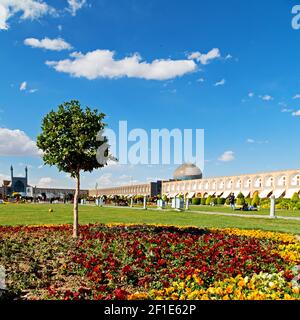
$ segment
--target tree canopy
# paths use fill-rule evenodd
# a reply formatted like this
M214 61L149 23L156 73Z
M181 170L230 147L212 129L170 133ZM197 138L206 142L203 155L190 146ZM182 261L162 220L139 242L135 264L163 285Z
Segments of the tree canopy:
M103 137L102 141L98 141L97 136L106 126L102 121L106 115L95 110L91 110L88 106L84 111L81 106L78 100L73 100L69 102L66 102L59 106L57 111L52 111L45 116L42 123L42 132L37 139L37 145L43 152L43 159L46 164L51 165L56 165L60 171L69 172L73 178L81 170L90 172L94 169L103 167L106 163L99 163L96 157L98 149L105 143L107 143L107 139ZM107 147L105 156L108 156L108 149Z

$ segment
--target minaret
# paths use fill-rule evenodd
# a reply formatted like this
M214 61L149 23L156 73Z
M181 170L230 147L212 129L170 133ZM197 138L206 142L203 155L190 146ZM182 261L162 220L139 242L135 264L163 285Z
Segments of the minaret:
M11 183L13 180L13 168L12 164L10 168L11 172Z
M28 185L28 169L26 165L25 170L25 175L26 181L26 185Z

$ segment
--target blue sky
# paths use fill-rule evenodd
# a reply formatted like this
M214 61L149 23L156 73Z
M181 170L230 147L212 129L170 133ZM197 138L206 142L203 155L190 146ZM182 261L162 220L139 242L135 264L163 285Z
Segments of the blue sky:
M129 129L142 128L148 131L154 128L205 129L205 176L232 175L260 171L295 168L299 167L300 150L298 146L300 130L300 68L299 60L300 44L300 31L292 28L292 7L298 2L289 0L263 1L218 0L210 1L129 0L125 1L101 0L37 1L0 0L0 179L8 176L10 164L14 165L16 174L23 173L25 164L29 165L30 183L42 185L72 187L74 182L54 168L44 167L41 158L37 156L34 141L39 133L42 117L62 102L77 98L82 104L98 108L107 114L106 123L116 131L119 120L127 120ZM101 186L139 182L160 178L171 178L175 166L125 166L115 165L90 174L84 174L82 186L86 188L94 187L96 182ZM168 63L156 67L152 61L160 59ZM101 59L103 67L94 64Z

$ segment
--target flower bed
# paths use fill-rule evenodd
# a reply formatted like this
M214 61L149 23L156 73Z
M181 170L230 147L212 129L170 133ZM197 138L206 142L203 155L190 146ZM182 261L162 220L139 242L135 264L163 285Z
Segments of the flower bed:
M0 264L6 268L8 293L4 296L25 299L202 299L300 299L299 288L294 280L298 271L294 267L300 264L300 244L292 235L268 232L231 229L208 229L150 226L89 225L80 227L80 237L77 241L71 238L71 226L7 227L0 227Z

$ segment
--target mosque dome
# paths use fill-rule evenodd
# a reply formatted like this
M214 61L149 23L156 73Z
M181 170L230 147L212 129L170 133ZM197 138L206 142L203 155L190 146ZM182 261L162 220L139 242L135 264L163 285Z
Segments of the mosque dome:
M186 163L177 168L174 172L173 176L174 180L189 180L202 179L202 174L201 170L194 164Z

